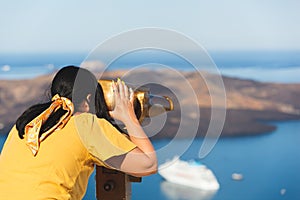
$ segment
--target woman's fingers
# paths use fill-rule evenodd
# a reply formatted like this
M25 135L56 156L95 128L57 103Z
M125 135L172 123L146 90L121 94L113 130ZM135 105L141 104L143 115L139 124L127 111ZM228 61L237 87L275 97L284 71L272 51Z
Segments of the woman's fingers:
M121 80L118 78L117 80L117 84L120 97L122 99L124 95L124 88L123 88Z
M123 82L124 90L124 97L127 99L129 99L129 93L127 85L124 83Z
M129 88L129 99L132 104L133 104L134 100L134 92L132 88Z
M130 93L128 87L125 83L126 82L122 81L118 78L117 82L118 90L120 98L120 99L129 100L130 98Z
M114 97L114 101L117 102L119 95L118 88L115 82L112 80L112 88Z
M124 82L125 81L120 81L122 80L118 78L117 81L118 82L112 81L112 87L114 99L115 105L115 107L121 103L122 102L130 101L132 104L133 96L133 91L130 87L130 91L128 87Z
M132 89L127 86L124 82L119 79L118 78L117 82L112 81L112 87L114 94L114 108L110 113L111 116L116 119L124 122L125 121L131 116L135 116L134 111L133 105L134 97L134 93Z
M114 80L112 80L112 89L114 93L117 92L117 88L116 84Z

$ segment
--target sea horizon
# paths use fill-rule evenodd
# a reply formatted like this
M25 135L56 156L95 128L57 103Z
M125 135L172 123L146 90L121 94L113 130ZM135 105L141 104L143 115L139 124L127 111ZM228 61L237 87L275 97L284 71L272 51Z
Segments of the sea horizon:
M300 71L300 51L293 51L213 51L208 53L215 65L222 75L234 78L249 79L256 81L263 82L290 83L300 83L299 75ZM26 54L0 53L0 80L17 80L34 78L38 76L50 74L58 70L62 67L68 65L75 65L79 66L86 58L88 54L82 53L28 53ZM146 64L151 63L164 65L180 71L192 71L196 69L183 58L177 55L160 51L147 50L146 52L136 52L120 57L115 61L106 66L108 70L114 70L129 69Z

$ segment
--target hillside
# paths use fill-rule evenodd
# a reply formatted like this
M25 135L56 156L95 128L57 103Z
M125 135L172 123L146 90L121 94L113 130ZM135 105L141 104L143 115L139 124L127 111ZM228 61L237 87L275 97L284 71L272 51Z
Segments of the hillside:
M190 127L196 120L193 112L199 108L200 110L200 120L197 135L201 136L205 135L210 122L212 102L214 110L223 109L221 92L222 90L219 85L214 85L217 80L215 75L204 73L200 75L195 72L182 72L183 77L179 77L175 72L167 72L163 70L144 70L131 72L123 71L106 72L102 78L110 78L122 77L127 82L135 84L142 82L148 82L147 86L153 94L164 95L170 96L174 100L175 110L168 113L165 125L158 131L153 127L145 129L150 132L159 132L152 135L155 138L175 137L180 123L187 132L179 137L190 137L189 129L194 127ZM267 83L258 82L250 80L244 80L227 77L222 77L226 96L226 119L222 132L222 136L248 135L269 132L276 128L271 125L265 121L300 119L300 84L289 84ZM29 80L19 80L15 81L7 80L0 80L0 133L6 134L18 116L29 106L35 103L42 102L47 100L47 95L53 75L48 75ZM185 85L190 85L195 94L186 93L189 89ZM222 120L222 118L215 115L213 120ZM182 113L186 109L188 113ZM196 101L192 98L196 97Z

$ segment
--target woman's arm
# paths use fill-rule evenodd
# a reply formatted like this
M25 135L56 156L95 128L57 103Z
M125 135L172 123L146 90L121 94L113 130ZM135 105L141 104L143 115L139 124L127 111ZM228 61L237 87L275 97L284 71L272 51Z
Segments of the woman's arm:
M118 79L117 83L113 83L113 88L115 99L115 106L114 110L109 113L114 118L123 122L126 127L127 131L129 135L130 139L137 147L123 156L114 157L107 160L107 163L116 164L120 167L120 170L126 173L131 174L137 176L143 176L152 174L157 172L157 160L155 150L151 142L145 133L140 124L134 112L133 101L133 91L128 89L126 85Z

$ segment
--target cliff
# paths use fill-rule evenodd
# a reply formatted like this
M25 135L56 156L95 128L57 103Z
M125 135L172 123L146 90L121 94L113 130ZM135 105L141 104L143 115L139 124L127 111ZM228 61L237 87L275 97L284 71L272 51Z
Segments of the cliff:
M226 117L224 126L222 132L222 136L249 135L270 132L276 128L265 121L300 119L300 84L290 84L268 83L257 82L252 80L243 80L235 78L226 77L222 77L226 94ZM164 95L170 96L174 101L175 110L167 113L166 123L157 134L153 135L153 138L159 138L174 137L181 121L184 127L189 127L189 122L194 122L192 111L189 113L180 113L185 106L192 109L199 108L200 114L199 128L197 132L197 136L205 136L210 121L211 115L212 99L220 99L218 91L223 89L219 85L209 84L214 82L217 77L216 75L206 73L202 76L195 72L183 72L182 82L178 79L178 75L174 72L168 72L164 70L148 70L144 69L139 71L120 71L106 72L102 78L104 79L122 77L126 81L134 84L141 81L139 77L143 79L146 77L150 80L146 85L153 94ZM7 133L19 115L29 106L33 104L45 101L49 99L47 93L49 90L53 74L51 75L43 76L29 80L0 80L0 133L4 134ZM184 93L187 89L185 85L190 85L195 94L193 95L187 95ZM215 100L214 105L214 109L223 109L222 104ZM183 137L189 137L189 128ZM214 120L219 121L218 116L214 116ZM148 131L156 131L149 128ZM196 102L192 97L196 97Z

